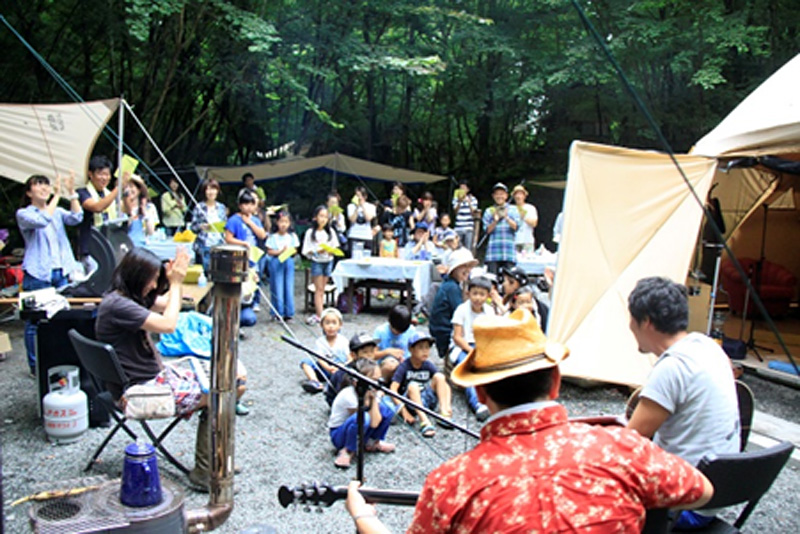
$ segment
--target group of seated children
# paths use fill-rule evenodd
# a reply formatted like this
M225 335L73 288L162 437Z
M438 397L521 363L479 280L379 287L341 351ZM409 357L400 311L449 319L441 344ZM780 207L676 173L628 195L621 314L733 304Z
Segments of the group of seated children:
M430 410L437 410L444 419L452 418L451 391L446 372L465 359L475 344L473 326L476 319L483 315L504 315L522 307L529 309L540 323L545 318L546 309L539 304L537 289L530 285L524 271L516 267L503 269L499 285L494 276L476 268L477 263L467 249L459 249L451 255L444 282L437 293L437 298L448 302L447 306L434 302L435 319L431 326L445 321L450 331L436 332L445 336L442 343L413 327L411 311L406 306L398 304L391 308L386 322L378 326L371 336L365 333L356 334L349 342L340 332L343 325L342 314L334 308L325 309L321 315L322 336L317 339L316 348L319 353L389 386L391 390ZM358 401L350 375L321 359L305 358L300 365L306 377L301 386L309 393L324 392L331 409L328 425L331 439L337 451L335 465L344 468L349 466L357 444L356 416ZM365 399L366 418L364 436L369 452L392 452L396 447L384 441L392 419L398 414L408 425L418 423L421 435L428 438L435 435L436 429L427 415L398 400L382 399L380 392L370 392ZM488 407L480 402L475 389L469 387L464 390L467 404L480 422L486 420L490 414ZM430 359L431 348L435 345L444 363L444 373ZM439 422L445 428L451 427L446 421ZM461 290L466 285L466 301Z

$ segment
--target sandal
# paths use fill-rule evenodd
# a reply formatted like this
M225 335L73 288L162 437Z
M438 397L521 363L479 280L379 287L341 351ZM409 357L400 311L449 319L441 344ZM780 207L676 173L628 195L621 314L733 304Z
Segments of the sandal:
M430 422L420 423L420 428L419 430L422 436L426 438L431 438L435 436L436 430L434 426Z
M440 419L436 419L436 422L441 428L449 430L454 428L453 425ZM452 413L441 413L440 415L448 420L452 419Z

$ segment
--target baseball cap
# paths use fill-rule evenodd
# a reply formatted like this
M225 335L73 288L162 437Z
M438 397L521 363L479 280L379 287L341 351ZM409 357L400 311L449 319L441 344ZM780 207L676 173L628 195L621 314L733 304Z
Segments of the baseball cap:
M350 340L349 345L350 351L354 353L363 348L367 346L372 345L377 346L377 342L372 335L363 332L355 334Z
M493 192L498 189L501 189L508 193L508 189L506 185L501 182L497 182L492 188L492 192Z
M423 332L416 332L410 339L408 344L409 348L414 346L418 343L424 341L428 341L432 346L434 342L434 338L429 335L427 335Z

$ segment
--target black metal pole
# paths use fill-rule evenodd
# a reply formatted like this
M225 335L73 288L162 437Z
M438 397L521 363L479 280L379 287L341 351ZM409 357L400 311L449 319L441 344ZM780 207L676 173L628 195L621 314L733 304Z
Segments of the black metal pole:
M364 480L365 435L365 400L367 391L369 386L363 381L357 380L355 387L357 398L357 429L358 433L357 440L357 466L356 479L363 484ZM373 402L379 402L379 399L373 399Z
M437 413L384 386L376 380L372 379L345 365L328 357L318 353L306 347L297 341L282 334L282 340L314 357L319 359L341 370L357 381L356 384L362 383L391 397L402 402L418 411L422 412L437 420L441 421L467 435L480 439L480 434L448 419Z

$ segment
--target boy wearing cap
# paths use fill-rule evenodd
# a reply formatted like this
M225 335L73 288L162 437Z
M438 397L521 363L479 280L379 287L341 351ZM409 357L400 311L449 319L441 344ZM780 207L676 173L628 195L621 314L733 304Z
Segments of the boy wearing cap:
M449 419L452 415L451 400L451 392L444 375L438 369L435 365L428 360L433 338L417 332L409 342L410 357L399 365L392 378L390 389L408 397L412 401L432 410L438 407L442 416ZM397 400L393 400L396 404L401 406L399 412L406 423L413 424L418 414L420 422L420 431L423 437L429 438L435 436L435 428L426 415L421 412L417 413Z
M508 204L508 188L502 183L496 183L493 188L492 195L495 205L486 209L483 216L483 223L485 232L488 237L485 260L487 267L491 273L497 274L502 267L511 267L516 261L514 242L515 233L521 223L517 210Z
M647 508L698 508L709 500L714 491L709 481L689 463L664 451L635 432L622 427L593 426L568 420L566 409L555 402L561 385L558 364L570 354L565 347L547 339L528 310L518 310L508 317L483 316L474 323L475 347L451 375L456 385L477 387L478 396L493 414L481 430L481 441L475 448L444 463L426 478L408 533L475 532L641 532ZM374 508L363 500L356 481L349 486L347 508L361 533L388 532L375 515Z
M354 370L357 361L364 359L375 360L375 351L377 347L377 342L374 337L364 332L356 333L350 340L349 345L350 352L349 361L346 365ZM325 390L325 396L327 404L331 406L336 396L342 388L348 374L338 368L331 377L328 386Z
M345 469L349 467L353 456L357 450L358 438L357 410L358 406L358 397L353 379L348 376L347 384L337 395L332 405L328 424L331 441L338 451L334 466ZM395 445L383 441L387 433L394 414L392 409L380 402L382 393L369 388L364 397L364 408L367 412L364 419L363 438L366 452L392 453L395 449ZM361 359L356 362L356 371L370 378L379 379L380 370L373 360Z
M323 310L320 319L320 324L323 334L315 341L315 350L344 365L350 360L348 339L339 333L344 322L341 313L336 308L328 308ZM307 379L301 384L304 391L314 394L322 392L324 388L320 381L327 381L338 369L321 360L316 361L310 357L306 357L301 360L300 366Z
M517 211L521 222L516 230L514 240L514 245L517 253L533 253L535 249L535 243L534 230L538 223L538 212L535 206L526 202L528 193L524 186L518 185L513 188L511 196L514 202L514 207Z
M468 299L456 308L452 319L453 333L448 365L446 369L464 360L474 346L473 324L475 319L483 315L494 314L494 310L487 302L492 286L491 282L487 277L479 276L470 279L468 283ZM485 421L489 416L489 412L487 407L479 401L474 387L467 387L464 391L469 406L479 421Z
M415 225L413 236L413 240L411 240L405 245L403 253L403 259L410 260L430 260L433 256L435 250L435 246L430 240L429 225L424 222L420 222Z

